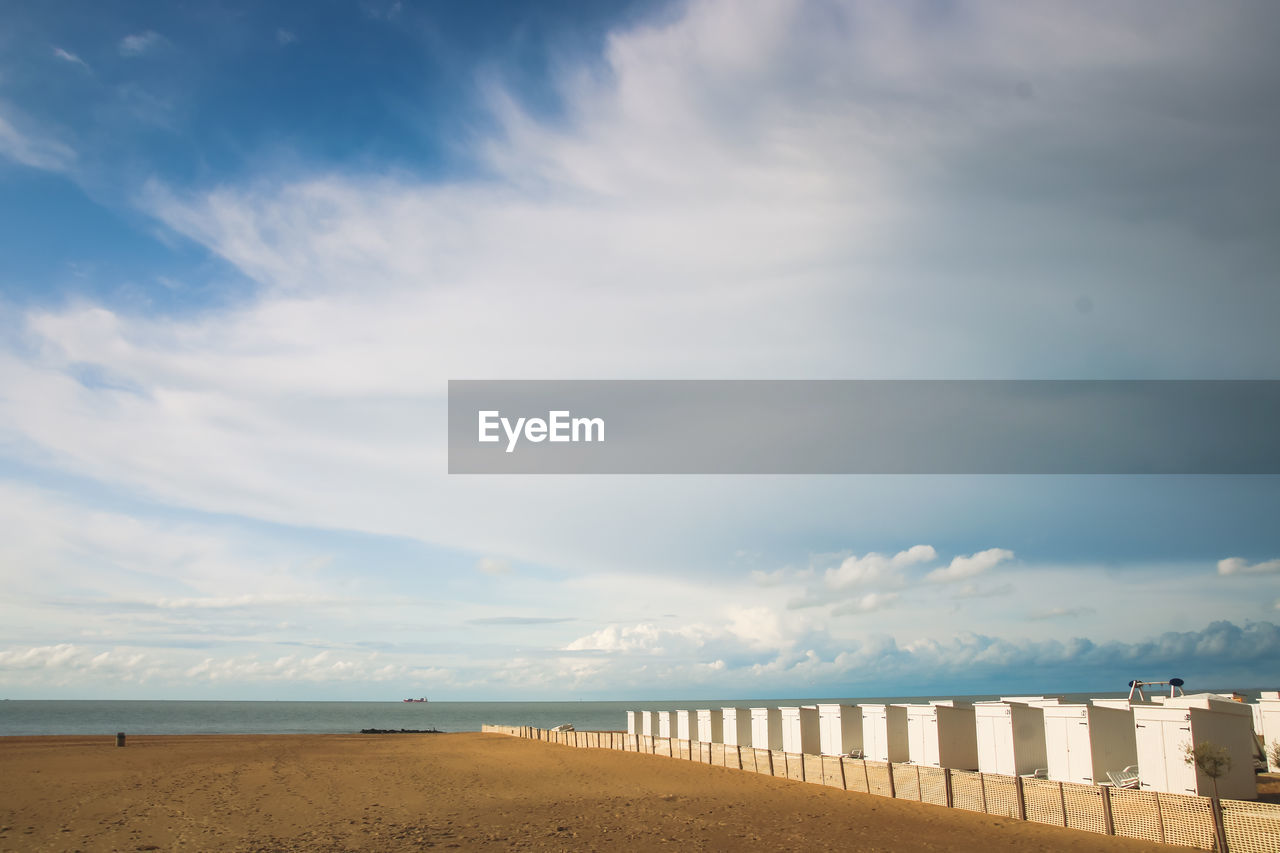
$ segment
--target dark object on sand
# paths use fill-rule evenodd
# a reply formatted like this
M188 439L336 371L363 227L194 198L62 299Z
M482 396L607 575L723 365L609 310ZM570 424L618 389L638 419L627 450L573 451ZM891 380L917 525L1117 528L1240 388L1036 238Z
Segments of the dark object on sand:
M434 728L422 730L403 729L383 729L369 728L360 730L360 734L387 734L410 733L418 734L421 733L443 733L439 730Z
M115 737L115 743L116 747L124 747L125 745L126 734L123 732L118 732Z

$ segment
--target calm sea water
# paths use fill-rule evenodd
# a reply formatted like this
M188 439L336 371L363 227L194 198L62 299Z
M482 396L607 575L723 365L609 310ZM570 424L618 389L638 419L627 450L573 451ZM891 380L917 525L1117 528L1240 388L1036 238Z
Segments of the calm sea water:
M928 701L919 697L862 697L841 699L716 699L692 701L454 702L405 703L401 702L134 701L0 700L0 736L76 734L110 734L121 731L132 734L236 734L353 733L365 728L398 729L436 729L449 732L478 731L485 723L550 727L567 723L581 730L625 730L627 710L661 710L813 704L817 702L879 702ZM1124 696L1125 692L1064 695L1063 701L1082 701L1091 696ZM933 696L928 698L993 699L997 696ZM1254 700L1258 691L1242 691Z

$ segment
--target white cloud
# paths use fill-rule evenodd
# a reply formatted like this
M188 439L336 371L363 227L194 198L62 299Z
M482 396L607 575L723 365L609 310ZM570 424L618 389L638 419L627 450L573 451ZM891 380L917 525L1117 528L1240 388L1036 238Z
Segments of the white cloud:
M292 31L284 28L279 28L276 32L276 38L278 43L283 46L295 43L298 39L297 35Z
M849 556L838 567L825 571L824 582L828 589L842 590L885 582L898 583L901 579L901 571L906 568L935 560L937 556L936 551L929 545L917 545L888 557L873 551L862 556Z
M895 603L901 597L896 593L869 593L858 598L833 608L832 615L837 616L865 613L883 609Z
M873 510L880 485L684 480L678 490L660 478L464 479L444 474L444 384L449 377L782 377L1162 374L1269 375L1280 363L1268 343L1275 289L1257 286L1251 298L1203 301L1203 280L1227 267L1243 289L1271 281L1275 240L1247 231L1256 198L1272 204L1274 117L1255 109L1218 113L1246 101L1276 53L1249 34L1248 18L1183 7L1152 30L1145 13L1094 6L958 4L944 19L895 5L691 2L658 24L613 32L601 61L566 69L554 120L526 108L497 82L489 90L499 131L452 142L479 154L483 180L343 172L254 176L205 189L147 187L138 202L167 227L197 242L258 285L251 298L224 310L155 319L85 302L26 312L0 352L0 439L19 463L94 482L113 496L261 522L380 534L457 550L484 575L489 553L571 575L575 583L519 589L546 612L581 612L608 600L614 632L556 636L548 645L577 653L529 673L529 685L587 676L587 650L696 649L738 671L740 650L778 649L785 670L802 648L832 667L874 660L807 641L826 614L780 612L777 590L806 576L780 570L751 576L763 589L710 566L745 541L772 549L772 531L829 542L861 523L863 539L892 512L867 522L845 498ZM229 535L83 510L53 523L39 506L12 520L15 550L35 555L41 571L94 593L116 580L128 601L210 612L342 593L308 586L306 566L276 549L245 555ZM873 625L906 576L938 558L929 545L849 557L824 575L819 603L844 602ZM37 168L68 170L76 153L0 116L0 155ZM932 572L931 580L968 580L1013 557L991 548ZM1098 281L1112 282L1085 328L1071 305ZM119 42L127 56L154 49L163 38L147 30ZM1236 164L1257 192L1241 192L1221 163ZM1197 350L1228 329L1240 347ZM934 531L908 528L875 541L900 543ZM77 378L86 365L112 381L91 387ZM1236 236L1220 242L1200 217Z
M1242 558L1234 557L1220 560L1217 565L1219 575L1252 574L1267 574L1280 572L1280 559L1276 559L1251 563Z
M81 58L77 55L60 47L53 47L53 54L54 57L72 64L76 64L90 71L88 64Z
M56 140L21 131L3 114L4 105L0 103L0 157L4 157L29 167L49 171L60 172L68 170L76 159L76 154L70 147Z
M967 556L956 556L947 567L934 570L926 576L926 580L933 582L949 582L967 579L985 572L1004 562L1013 559L1014 553L1006 549L992 548Z
M150 30L128 35L122 38L118 45L119 54L128 57L140 56L165 43L166 39L160 34Z

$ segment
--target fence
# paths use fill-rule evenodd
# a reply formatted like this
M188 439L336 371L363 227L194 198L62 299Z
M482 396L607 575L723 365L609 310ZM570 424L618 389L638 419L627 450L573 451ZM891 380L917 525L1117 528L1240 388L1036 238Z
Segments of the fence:
M837 788L848 791L911 800L1098 833L1232 853L1274 853L1280 849L1280 805L1182 795L970 772L910 764L897 764L833 756L822 756L616 732L556 732L529 726L484 725L481 730L576 747L610 749L659 755Z

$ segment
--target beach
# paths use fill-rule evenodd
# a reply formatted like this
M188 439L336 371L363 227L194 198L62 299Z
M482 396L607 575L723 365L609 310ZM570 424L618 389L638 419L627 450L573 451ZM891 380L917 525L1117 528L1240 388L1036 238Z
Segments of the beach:
M1170 851L1178 848L848 792L651 755L571 748L495 734L132 736L118 749L112 736L14 737L0 739L0 851L53 851L394 851L428 849L620 850L624 849L958 851Z

